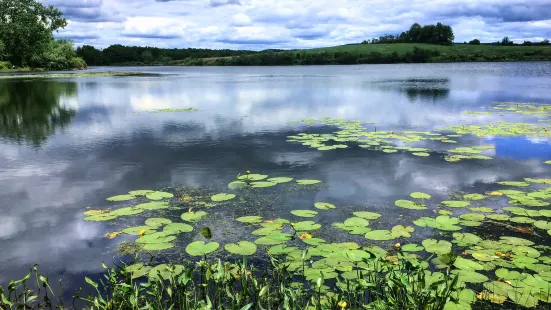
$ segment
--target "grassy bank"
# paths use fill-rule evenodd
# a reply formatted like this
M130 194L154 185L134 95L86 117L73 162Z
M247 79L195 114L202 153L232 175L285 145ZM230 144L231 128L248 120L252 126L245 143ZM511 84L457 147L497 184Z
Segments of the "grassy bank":
M498 62L521 61L551 61L551 46L509 46L471 45L461 44L448 46L442 45L424 44L398 43L396 44L366 44L348 45L313 49L282 52L265 52L248 55L239 56L202 59L196 58L191 58L172 63L180 65L204 65L213 66L236 65L316 65L339 64L380 64L403 63L429 63L452 62Z

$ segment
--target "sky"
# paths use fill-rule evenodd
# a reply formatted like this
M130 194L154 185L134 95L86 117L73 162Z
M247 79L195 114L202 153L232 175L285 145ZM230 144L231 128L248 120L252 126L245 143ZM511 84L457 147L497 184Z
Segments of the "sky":
M113 44L175 48L221 48L259 50L273 48L287 49L332 46L358 42L385 34L396 34L408 29L412 23L431 24L438 22L453 26L456 42L468 41L477 38L484 42L498 41L506 35L517 43L525 40L538 41L551 38L551 1L544 0L298 0L39 0L40 2L57 6L68 20L68 26L55 36L72 39L78 46L85 44L103 48Z

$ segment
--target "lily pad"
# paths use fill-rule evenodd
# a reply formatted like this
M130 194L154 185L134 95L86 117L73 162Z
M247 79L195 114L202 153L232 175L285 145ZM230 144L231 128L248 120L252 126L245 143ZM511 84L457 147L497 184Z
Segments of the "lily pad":
M179 275L183 272L184 268L184 266L180 265L169 266L166 264L162 264L152 268L149 272L148 277L150 281L153 280L167 280L171 278Z
M486 282L490 279L484 275L471 270L455 270L451 272L453 273L451 274L458 274L459 276L459 281L461 282L474 283L482 283Z
M193 231L193 227L190 225L183 223L171 223L167 225L163 228L163 232L167 234L176 234L185 232L189 232Z
M287 177L278 177L274 178L271 178L267 179L267 181L275 183L285 183L289 182L293 180L293 178Z
M470 206L470 202L468 201L442 201L442 205L443 204L449 207L454 208L461 208Z
M414 192L410 194L411 197L415 199L430 199L431 197L431 196L425 193L419 192Z
M359 211L357 212L353 212L353 214L357 217L364 218L362 219L372 220L380 218L382 215L377 213L364 211Z
M401 237L408 238L412 237L410 233L415 231L414 227L409 226L397 225L393 227L391 233L394 238L399 238Z
M484 221L485 217L483 214L477 213L468 213L460 215L460 218L467 221Z
M319 213L317 211L309 210L292 210L291 213L292 214L296 216L309 218L312 217L313 217Z
M157 228L163 225L172 223L173 222L169 219L163 218L150 218L145 221L145 223L146 225L152 227Z
M139 196L144 196L146 195L155 192L152 190L134 190L129 192L130 195Z
M334 204L323 202L316 202L314 205L317 209L324 210L334 209L336 208Z
M236 244L230 243L231 244L227 244L223 247L229 252L235 254L246 256L252 255L256 252L257 248L257 247L254 243L247 241L241 241Z
M395 200L395 205L401 208L416 210L423 210L427 209L426 205L413 202L414 201L404 200L397 200L396 202Z
M263 218L260 216L244 216L236 219L238 221L244 223L258 223L262 222Z
M345 220L344 225L347 226L358 226L362 227L367 226L369 225L369 221L365 219L357 217L352 217Z
M319 180L314 180L306 179L304 180L297 180L296 183L300 185L312 185L317 184L322 182Z
M498 221L505 221L509 220L510 216L509 216L505 214L491 214L486 216L487 218Z
M166 209L169 207L169 203L168 202L158 201L152 201L154 202L150 202L137 205L134 208L145 210L153 210Z
M322 227L322 225L312 221L301 221L303 222L299 222L292 224L293 228L298 231L307 231L316 230Z
M417 156L422 157L426 157L430 156L430 154L425 152L414 152L411 154Z
M159 191L155 191L155 192L147 194L146 197L151 200L157 200L168 199L173 198L174 195L170 193Z
M247 183L242 181L233 181L228 184L228 188L231 189L236 189L245 188L247 185Z
M482 240L483 239L474 234L470 233L453 233L453 238L455 239L451 242L458 244L456 245L461 246L475 245L481 242Z
M425 250L423 249L425 248L421 246L416 244L408 244L401 246L401 250L405 252L417 252Z
M144 234L148 234L154 232L156 227L153 227L145 225L143 226L139 226L129 227L125 229L122 230L122 232L127 234L134 235L140 235L140 232L144 231L143 232Z
M260 181L262 182L253 182L249 185L254 188L260 188L271 187L277 185L277 183L269 182L264 182Z
M426 251L430 253L434 253L438 255L442 255L450 253L452 248L452 244L450 242L443 240L437 241L439 240L431 239L427 239L421 242Z
M467 194L463 196L463 199L470 200L481 200L485 198L485 196L481 194L473 193L475 194Z
M484 270L484 267L480 264L474 261L459 256L455 258L454 266L456 267L463 270L469 271L473 271Z
M269 176L268 175L256 174L245 174L247 175L242 175L238 177L239 180L254 181L260 181L265 179Z
M505 181L501 182L497 182L497 184L509 186L520 187L526 187L530 186L530 184L525 182L506 181Z
M138 214L144 212L144 210L139 208L131 207L125 207L123 208L117 209L110 212L111 215L121 216L125 216Z
M312 245L316 246L321 244L326 243L326 241L322 239L318 238L305 238L301 240L308 245Z
M181 215L182 220L189 222L196 222L200 221L203 217L207 215L208 213L204 211L199 211L195 212L191 211L193 212L186 212Z
M126 201L131 200L137 198L133 195L129 194L124 194L126 195L119 195L110 197L105 200L115 202Z
M366 233L365 236L366 240L367 239L380 241L391 240L396 238L393 236L391 231L387 230L373 230L373 231Z
M82 220L89 221L106 221L114 219L115 219L119 216L116 214L108 213L104 213L102 214L94 215L86 217Z
M220 194L216 194L211 197L211 200L217 202L225 201L233 199L237 196L234 194L222 193L218 193Z
M212 242L206 243L203 241L196 241L187 245L185 249L188 254L192 256L203 256L207 254L211 253L215 251L219 248L219 243L215 242Z
M143 246L143 250L148 251L157 251L169 249L174 247L174 244L170 243L147 243Z

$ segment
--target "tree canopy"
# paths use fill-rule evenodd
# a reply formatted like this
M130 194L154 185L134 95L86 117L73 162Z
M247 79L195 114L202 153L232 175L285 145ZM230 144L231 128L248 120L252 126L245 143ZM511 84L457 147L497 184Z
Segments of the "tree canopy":
M70 64L77 65L85 65L82 61L76 60L71 41L54 41L53 32L63 28L67 25L67 21L62 16L62 12L51 5L46 6L35 0L1 0L0 5L0 57L18 66L44 67L50 69L68 69Z
M403 32L400 34L386 34L378 38L375 38L370 41L365 41L361 43L371 43L375 44L386 43L421 43L444 44L448 45L453 43L454 37L452 27L439 22L435 25L428 25L422 26L417 23L413 24L408 31Z

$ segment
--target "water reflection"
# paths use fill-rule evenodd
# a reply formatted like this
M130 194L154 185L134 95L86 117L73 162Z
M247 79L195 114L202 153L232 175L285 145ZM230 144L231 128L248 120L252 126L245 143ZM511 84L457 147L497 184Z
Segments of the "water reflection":
M10 140L29 143L35 146L39 146L58 130L68 126L75 114L73 109L64 107L60 105L61 101L63 97L77 97L77 86L75 82L68 82L46 81L41 81L0 81L0 137Z
M406 95L410 102L414 102L418 100L429 101L435 102L440 100L444 100L450 95L450 81L446 78L431 78L419 79L412 78L408 79L390 79L378 81L374 81L372 84L378 88L385 91L394 91L406 94Z

